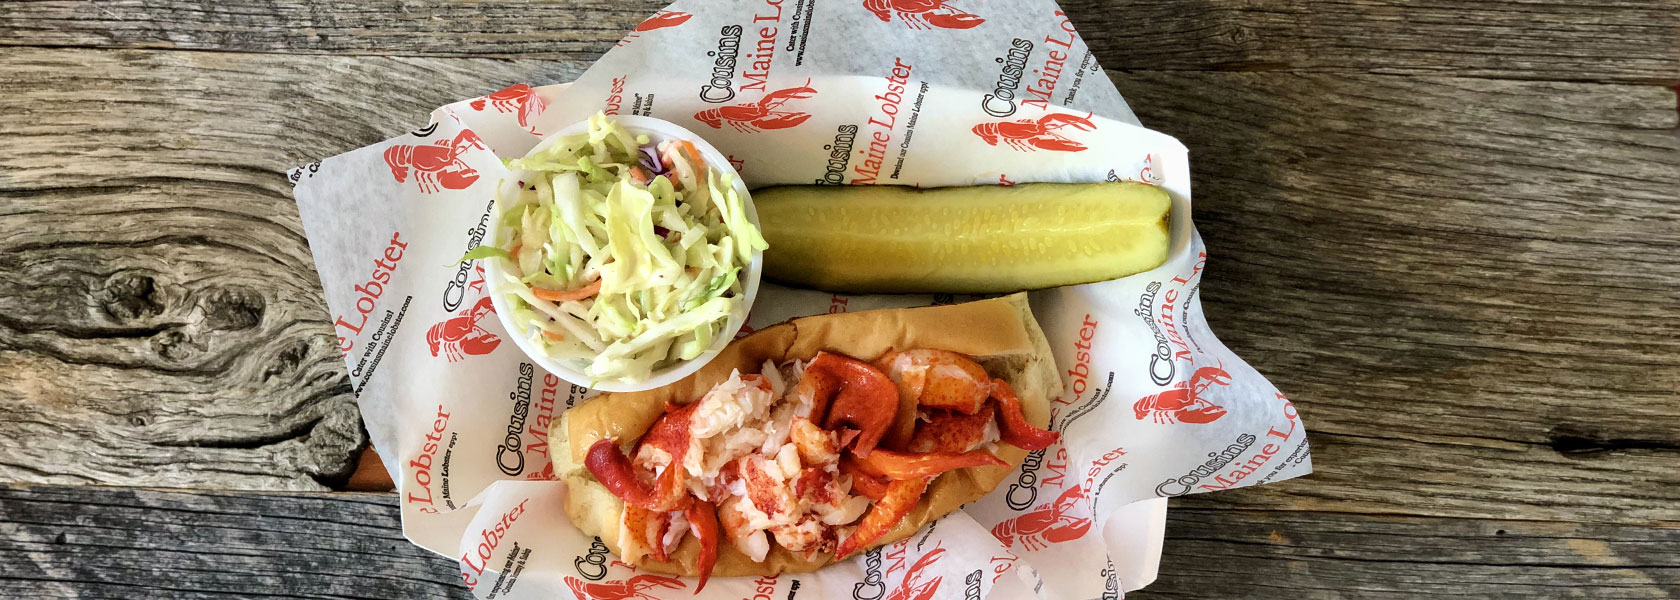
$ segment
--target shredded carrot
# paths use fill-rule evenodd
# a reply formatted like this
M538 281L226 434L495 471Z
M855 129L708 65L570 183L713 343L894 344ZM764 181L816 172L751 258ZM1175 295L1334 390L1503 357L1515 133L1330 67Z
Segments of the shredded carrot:
M693 161L696 167L698 167L704 163L696 146L691 142L687 140L679 140L680 147L687 150L691 160Z
M638 166L631 167L631 173L632 179L636 181L639 184L647 184L651 179L647 173Z
M513 246L509 253L510 257L517 261L518 254L522 248L522 244L517 244Z
M562 301L579 300L596 295L601 287L601 280L597 279L585 286L574 290L561 291L551 290L538 287L532 287L532 295L539 299L558 302Z
M543 330L542 334L547 340L558 342L563 341L566 339L564 335L560 333L547 330Z

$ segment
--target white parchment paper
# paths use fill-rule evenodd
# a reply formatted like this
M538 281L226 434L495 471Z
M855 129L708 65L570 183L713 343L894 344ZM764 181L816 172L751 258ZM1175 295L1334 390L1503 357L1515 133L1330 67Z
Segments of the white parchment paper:
M1171 137L1142 128L1063 13L1052 1L995 2L919 0L689 0L654 14L571 85L520 85L439 108L421 130L295 169L296 197L367 429L399 488L405 534L417 544L460 561L464 581L480 598L691 598L695 581L636 572L573 527L559 508L565 485L552 480L547 434L558 414L590 393L537 369L507 338L491 310L479 264L452 264L485 236L493 188L506 172L499 159L521 156L546 133L600 112L660 117L698 132L727 155L749 184L1009 185L1015 182L1137 180L1164 187L1174 200L1170 259L1158 269L1118 280L1035 292L1030 298L1063 372L1066 389L1054 402L1052 428L1062 431L1064 443L1034 454L997 491L905 540L811 575L713 579L702 595L708 598L1079 598L1114 597L1154 580L1168 497L1278 481L1311 471L1304 429L1288 399L1213 336L1197 294L1208 255L1192 223L1187 150ZM838 295L766 284L749 319L749 330L808 314L956 302L965 297Z

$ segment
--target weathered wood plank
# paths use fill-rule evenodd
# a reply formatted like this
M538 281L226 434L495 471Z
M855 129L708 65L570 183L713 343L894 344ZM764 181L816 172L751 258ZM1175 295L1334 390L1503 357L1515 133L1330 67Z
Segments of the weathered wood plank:
M98 487L0 486L0 565L0 595L8 598L165 596L185 598L263 595L366 598L469 597L457 579L454 563L408 544L400 535L394 495L386 494L284 494L180 492ZM1171 510L1159 581L1131 598L1173 597L1270 599L1463 597L1478 598L1664 598L1680 584L1680 529L1642 526L1378 516L1288 511L1241 511L1202 508L1190 499Z
M0 158L0 480L65 483L90 482L213 488L318 489L343 483L365 438L329 326L317 277L283 171L307 160L349 150L420 125L438 104L500 88L509 80L565 81L578 73L578 64L530 61L512 66L488 60L420 60L136 51L71 51L14 48L0 55L1 91L20 102L6 102L0 136L20 149ZM405 81L374 104L365 100L372 83Z
M1304 2L1285 0L1215 0L1207 3L1166 0L1114 2L1068 0L1062 3L1096 54L1110 70L1177 70L1294 71L1436 75L1495 78L1589 81L1673 81L1680 78L1680 0L1615 0L1587 3L1564 0L1465 2L1454 0L1343 0Z
M1220 336L1294 398L1313 433L1316 474L1308 480L1216 499L1240 506L1521 519L1680 522L1680 474L1673 470L1680 452L1680 240L1680 138L1675 137L1675 92L1656 86L1586 85L1411 77L1204 73L1142 73L1117 77L1144 122L1181 138L1192 150L1197 222L1211 250L1203 297Z
M454 563L409 543L402 535L394 494L261 494L182 492L90 486L48 487L0 486L0 584L0 598L108 597L113 598L216 598L268 596L331 598L470 598Z
M1109 70L1277 70L1443 74L1498 78L1604 81L1680 80L1680 0L1609 0L1587 4L1565 0L1483 2L1470 5L1453 0L1345 0L1305 3L1282 0L1142 1L1070 0L1061 3ZM189 0L55 1L12 3L0 18L0 45L199 49L259 52L453 56L489 56L593 60L642 19L667 3L662 0L617 1L412 3L399 0L328 4L290 0L252 5ZM853 8L857 0L830 2L835 9ZM983 15L987 6L968 6Z
M1305 600L1353 598L1671 598L1680 587L1680 529L1673 528L1531 521L1397 517L1294 511L1235 511L1222 508L1192 508L1202 503L1188 500L1170 509L1160 574L1156 584L1127 598L1235 598Z

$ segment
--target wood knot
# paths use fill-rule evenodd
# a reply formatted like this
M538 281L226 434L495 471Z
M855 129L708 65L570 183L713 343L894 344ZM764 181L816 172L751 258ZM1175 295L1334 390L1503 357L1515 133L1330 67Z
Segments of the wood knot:
M261 294L249 288L241 287L222 287L210 290L201 296L198 304L204 315L203 325L209 329L229 331L248 329L256 326L261 323L266 307L266 301Z
M301 340L289 345L283 350L275 355L275 359L264 369L263 380L267 381L277 377L288 377L295 372L308 356L310 352L310 343L306 340Z
M115 274L108 278L96 297L103 311L113 319L120 322L148 318L161 313L165 307L153 276L126 271Z
M205 350L205 345L195 340L188 334L178 329L173 329L156 334L151 338L150 343L153 351L160 356L171 361L184 361Z

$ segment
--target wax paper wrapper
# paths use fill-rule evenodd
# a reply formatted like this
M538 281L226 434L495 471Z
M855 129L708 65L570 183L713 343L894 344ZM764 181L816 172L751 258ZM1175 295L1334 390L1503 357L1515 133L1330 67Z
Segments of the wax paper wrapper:
M459 562L464 582L481 598L688 598L697 582L636 571L575 530L559 507L565 485L552 479L547 436L558 414L590 393L539 370L506 337L486 295L482 265L457 260L486 237L494 185L507 173L500 159L522 156L541 136L598 112L657 116L697 132L726 154L749 184L1009 185L1017 182L1135 180L1163 187L1173 198L1171 257L1157 269L1118 280L1034 292L1030 302L1053 347L1067 389L1053 402L1052 424L1064 442L1033 454L997 490L907 539L811 574L714 579L701 595L708 598L1112 598L1153 581L1159 557L1166 497L1274 482L1311 471L1304 429L1290 401L1213 336L1197 296L1208 254L1191 221L1188 154L1175 139L1143 128L1054 2L712 0L679 2L650 17L571 85L515 86L436 109L424 129L293 170L297 200L367 430L397 483L406 537ZM751 312L749 330L807 314L959 302L964 296L841 296L766 284Z

